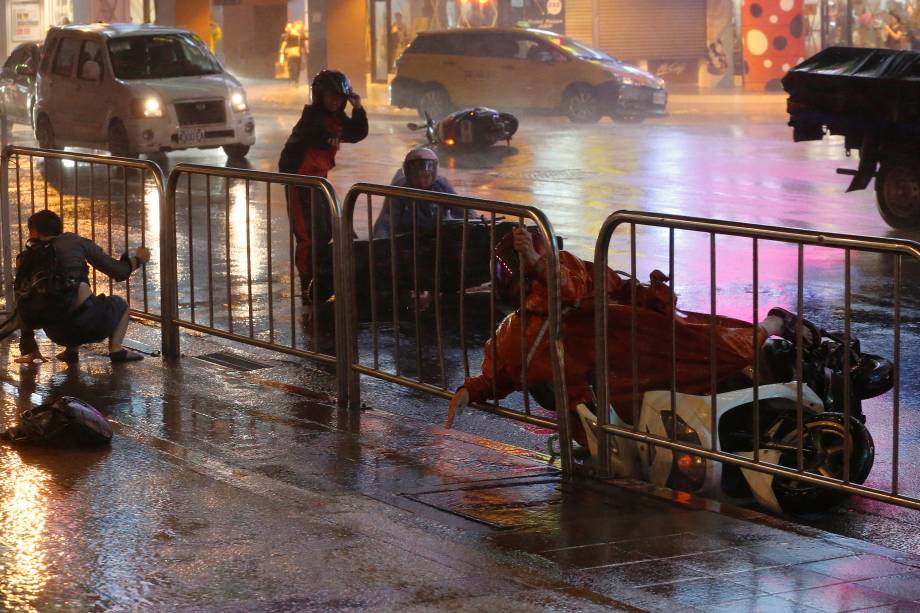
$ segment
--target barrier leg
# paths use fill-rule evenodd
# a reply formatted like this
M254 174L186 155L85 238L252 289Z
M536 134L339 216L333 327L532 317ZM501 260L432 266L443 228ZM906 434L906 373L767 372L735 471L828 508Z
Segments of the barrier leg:
M177 323L178 317L178 278L175 208L175 185L170 182L170 189L160 197L160 255L161 277L161 329L162 355L166 358L178 358L180 354L179 327Z
M7 127L5 115L0 115L0 121L4 137L4 147L0 164L0 247L2 255L3 285L6 308L8 312L12 311L15 300L13 289L13 258L11 246L11 230L9 194L9 179L8 181L10 156L5 144Z

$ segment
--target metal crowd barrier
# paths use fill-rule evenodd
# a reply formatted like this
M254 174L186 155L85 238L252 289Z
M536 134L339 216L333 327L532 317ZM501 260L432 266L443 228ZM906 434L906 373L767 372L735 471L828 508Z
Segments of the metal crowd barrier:
M164 196L164 179L160 169L154 162L97 155L11 146L3 150L1 172L4 181L0 187L0 223L3 229L2 244L4 296L7 306L14 303L12 280L15 254L23 249L28 238L27 219L38 210L50 209L58 213L64 222L64 230L76 232L98 243L107 252L114 255L163 240L160 220L170 217L169 204ZM126 283L116 283L93 270L90 280L94 292L106 289L107 293L125 298L135 318L151 321L161 321L158 305L167 297L160 295L160 256L154 248L150 264ZM11 202L11 190L15 195Z
M342 254L345 296L343 310L347 320L347 372L349 407L356 412L361 406L360 375L365 375L447 399L463 381L461 375L470 376L470 346L482 347L484 338L469 341L470 327L475 327L468 304L475 296L481 298L478 310L486 315L488 330L481 329L478 336L491 339L491 379L496 381L496 308L494 247L497 227L503 222L505 232L528 221L536 227L548 247L546 282L549 299L547 323L531 348L527 346L526 335L520 335L522 408L512 408L497 401L473 405L478 409L507 418L559 431L563 474L571 472L571 454L563 366L558 248L553 228L542 211L533 207L388 186L357 184L347 193L342 212ZM554 418L537 414L531 407L527 368L530 357L543 340L547 345L552 360L553 389L549 391L558 410ZM356 230L373 236L374 199L400 199L411 204L411 232L401 233L389 231L388 236L357 245ZM419 227L419 209L434 210L434 232ZM478 278L479 282L490 283L479 295L465 291ZM385 216L391 230L396 227L396 207L390 206ZM527 329L527 317L534 317L521 308L521 329ZM457 308L455 317L445 317L445 303ZM369 337L365 354L359 353L359 338ZM479 244L479 254L468 258L473 242ZM447 219L450 209L461 216L452 222ZM488 271L483 275L484 257L488 258ZM524 284L520 284L520 301L524 300ZM478 221L473 218L475 212L481 212ZM363 199L366 208L358 212Z
M677 440L673 422L668 439L629 427L610 425L609 410L597 410L598 447L603 469L609 475L611 437L624 437L638 442L830 489L920 510L920 499L903 494L899 488L899 446L901 379L902 271L906 261L920 261L920 245L911 241L826 233L670 215L621 211L607 217L598 238L595 253L596 320L597 407L609 407L609 373L608 334L610 324L606 298L607 280L604 274L610 254L610 241L617 228L628 227L629 261L633 278L637 278L637 228L661 228L668 232L668 258L671 288L675 281L675 232L690 232L709 241L709 309L713 331L709 339L711 388L710 408L712 444L709 448ZM894 386L891 392L892 444L892 471L889 488L873 487L852 482L850 472L852 449L851 423L850 376L843 377L845 435L842 479L806 471L804 466L802 313L804 305L805 246L833 249L843 257L843 347L850 347L852 304L852 255L865 253L874 254L881 259L890 258L893 290L892 315ZM778 242L797 248L796 267L797 340L795 377L798 435L794 446L786 451L796 453L795 466L783 466L765 461L760 456L760 403L757 386L753 385L753 458L717 450L715 339L717 292L716 266L718 241L738 237L751 240L752 323L758 324L760 279L758 252ZM638 391L639 371L637 343L642 342L638 332L636 292L633 288L630 328L634 424L638 419L641 400ZM677 388L677 345L672 317L670 346L661 348L670 358L671 374L670 400L671 415L676 416ZM759 372L763 367L755 338L752 332L753 381L759 381ZM845 351L844 372L851 372L850 352ZM695 250L696 262L702 254Z
M166 192L175 216L163 224L168 225L167 235L175 248L175 259L163 275L177 301L171 318L164 323L164 333L175 339L165 354L169 357L179 357L178 328L183 328L270 350L281 352L332 365L344 359L342 334L345 330L335 298L320 294L326 290L340 293L340 263L335 251L339 241L339 205L331 184L320 178L179 163L169 175ZM317 267L330 265L331 289L314 282L309 303L301 308L300 280L295 265L295 243L291 228L289 195L298 190L311 203L309 221L312 237L322 221L317 211L329 216L332 238L332 245L311 244L311 257ZM340 398L344 400L344 382L340 382Z

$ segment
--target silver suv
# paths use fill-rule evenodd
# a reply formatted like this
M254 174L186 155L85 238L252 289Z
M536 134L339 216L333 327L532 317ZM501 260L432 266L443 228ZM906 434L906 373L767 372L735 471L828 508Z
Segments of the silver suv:
M37 77L33 122L36 138L42 148L55 148L69 145L108 149L114 156L135 157L140 153L164 152L180 149L222 147L230 158L243 158L255 141L255 129L244 91L237 79L226 71L196 35L184 29L132 24L96 24L89 26L53 27L48 33Z

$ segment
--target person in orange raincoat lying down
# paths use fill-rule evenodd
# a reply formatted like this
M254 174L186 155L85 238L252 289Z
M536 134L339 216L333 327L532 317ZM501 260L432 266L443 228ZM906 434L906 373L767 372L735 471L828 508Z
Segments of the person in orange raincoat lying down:
M675 298L664 274L656 270L650 274L650 285L637 285L637 307L638 393L671 388L671 323L674 319L677 350L677 390L683 393L708 394L711 381L710 361L711 315L677 311ZM517 306L520 290L519 253L524 265L526 324L526 354L531 356L527 369L527 384L552 384L553 378L547 333L540 333L548 317L544 246L541 235L517 228L495 246L496 290L503 301ZM595 365L595 352L593 264L562 250L560 254L562 317L565 375L569 409L574 411L578 403L592 402L591 382ZM446 427L451 428L455 417L470 403L502 398L521 389L520 307L501 322L495 334L496 348L495 381L493 375L491 340L486 343L480 376L466 378L451 400ZM608 302L609 400L617 415L627 423L634 424L631 342L631 282L607 268ZM719 316L716 325L717 378L720 383L739 375L754 361L755 328L751 323ZM794 342L796 315L777 307L755 329L758 348L769 336L781 336ZM806 345L821 340L816 326L804 320L803 338ZM585 434L576 418L572 437L584 446Z

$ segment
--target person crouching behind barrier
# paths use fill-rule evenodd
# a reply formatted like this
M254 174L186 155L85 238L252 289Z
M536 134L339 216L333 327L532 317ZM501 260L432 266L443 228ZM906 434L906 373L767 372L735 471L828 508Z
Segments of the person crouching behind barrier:
M341 142L357 143L368 135L368 120L359 95L354 92L346 75L336 70L322 70L312 81L312 103L304 107L301 118L294 127L281 153L278 165L280 172L325 178L335 165L335 158ZM326 204L320 201L313 211L308 188L288 188L288 211L296 244L295 259L301 282L302 300L309 301L307 289L313 277L312 246L313 242L323 249L328 250L332 235L332 224ZM352 104L352 114L349 118L344 111L348 102ZM322 259L331 261L327 254Z
M415 219L415 226L420 234L435 235L437 220L437 204L428 201L386 197L382 208L374 224L373 233L374 238L385 238L390 236L391 210L393 221L393 234L411 233L413 229L413 215ZM397 187L406 187L440 193L457 194L448 180L438 174L439 161L436 153L428 147L418 147L409 151L405 158L402 166L393 177L391 185ZM442 217L463 219L463 208L445 206Z
M533 392L553 385L552 363L549 348L545 245L540 235L517 228L495 246L496 290L499 299L517 308L502 321L495 334L496 361L493 366L491 340L486 342L480 376L468 377L451 399L445 427L449 428L468 403L498 400L522 388L520 282L525 282L526 339L527 382ZM636 285L637 310L638 393L671 388L671 333L673 321L677 349L677 392L693 394L708 393L711 382L711 366L717 369L718 384L737 376L753 363L755 328L749 322L717 316L715 340L716 365L711 363L710 345L712 326L710 314L678 312L672 290L666 285L667 277L657 270L651 274L651 285ZM561 323L568 408L574 412L577 404L593 402L591 383L595 372L594 264L561 250L559 284L563 309ZM611 405L623 422L634 423L631 334L633 282L607 268L609 397ZM755 329L758 347L770 336L780 336L794 342L796 315L775 307ZM810 344L821 341L816 326L804 321L803 342ZM584 447L587 441L579 419L573 420L573 438ZM519 253L524 264L523 275L519 265Z
M111 362L127 362L141 360L143 355L125 350L122 345L129 320L128 306L123 298L117 296L93 295L89 285L88 264L117 281L125 281L136 270L149 261L150 251L144 247L137 247L133 256L124 253L119 260L113 259L92 241L70 232L64 232L61 218L50 210L42 210L28 218L29 237L28 246L17 258L17 269L14 283L17 295L16 315L21 330L20 347L22 356L15 360L19 363L32 363L45 360L39 350L34 337L34 330L42 328L53 342L66 348L56 358L71 363L79 361L79 345L107 340Z

